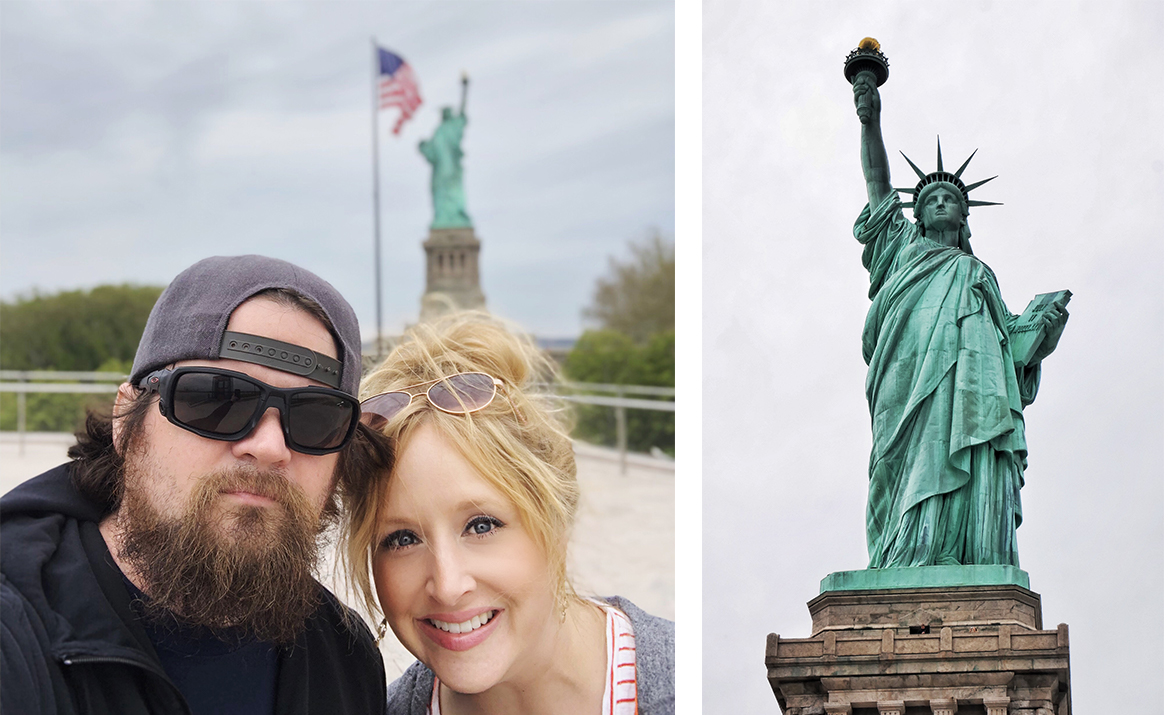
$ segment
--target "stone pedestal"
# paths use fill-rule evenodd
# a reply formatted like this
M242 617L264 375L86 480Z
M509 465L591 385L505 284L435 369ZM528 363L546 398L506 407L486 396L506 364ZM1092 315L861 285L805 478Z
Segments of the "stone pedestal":
M431 229L428 238L423 244L426 255L426 291L422 297L420 316L420 322L426 322L451 312L468 309L482 309L485 305L485 298L480 285L479 263L480 243L472 227L460 228Z
M1039 595L1016 584L945 587L825 591L808 603L813 625L811 638L786 639L768 635L765 661L770 684L784 715L977 715L1071 715L1068 628L1063 623L1054 630L1043 630Z

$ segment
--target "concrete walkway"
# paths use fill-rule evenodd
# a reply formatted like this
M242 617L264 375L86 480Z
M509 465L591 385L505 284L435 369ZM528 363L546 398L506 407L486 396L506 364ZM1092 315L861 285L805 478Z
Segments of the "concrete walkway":
M581 595L623 595L651 614L674 619L674 463L641 455L628 455L626 476L620 474L618 454L613 450L577 443L578 477L582 492L578 521L570 544L569 573ZM73 436L63 434L27 433L22 444L15 433L4 432L0 434L0 493L6 492L24 480L64 462ZM382 645L389 680L394 678L415 659L388 633ZM321 578L328 585L336 582L334 573L324 573ZM331 569L334 560L327 556L321 563Z

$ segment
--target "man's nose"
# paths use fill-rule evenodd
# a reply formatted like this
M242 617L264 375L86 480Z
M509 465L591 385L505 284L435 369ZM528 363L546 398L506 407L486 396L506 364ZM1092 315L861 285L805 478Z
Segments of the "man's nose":
M292 454L286 443L279 410L273 407L266 410L254 429L244 438L233 443L233 452L238 458L254 462L255 466L261 470L285 466L290 461Z

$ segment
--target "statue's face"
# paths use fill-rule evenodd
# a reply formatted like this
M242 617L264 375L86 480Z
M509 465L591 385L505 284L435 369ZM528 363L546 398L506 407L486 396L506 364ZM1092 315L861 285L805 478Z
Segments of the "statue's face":
M922 203L921 212L921 220L925 222L926 228L941 231L951 231L958 230L963 224L963 213L961 201L955 193L944 188L938 188L918 200Z

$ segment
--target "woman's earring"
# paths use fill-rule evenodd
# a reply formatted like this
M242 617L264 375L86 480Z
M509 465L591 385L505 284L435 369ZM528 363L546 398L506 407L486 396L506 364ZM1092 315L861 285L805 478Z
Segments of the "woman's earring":
M384 617L381 622L377 627L376 640L376 645L380 646L382 641L385 637L388 626L387 620Z

